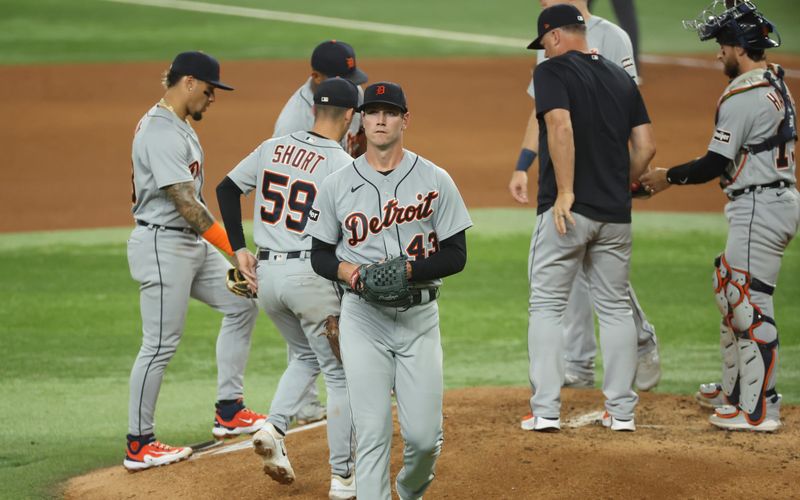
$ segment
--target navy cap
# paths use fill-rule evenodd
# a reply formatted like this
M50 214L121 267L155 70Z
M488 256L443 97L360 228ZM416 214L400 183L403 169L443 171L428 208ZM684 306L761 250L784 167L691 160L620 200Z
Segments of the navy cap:
M318 71L328 77L338 76L346 79L356 84L361 84L367 82L369 76L357 68L354 49L347 43L335 40L329 40L318 45L314 50L311 57L311 65L314 70Z
M542 10L538 18L537 26L538 30L538 37L526 47L529 49L541 49L545 48L541 44L541 40L546 34L554 29L570 25L581 24L585 24L584 19L580 12L575 6L568 4L557 4Z
M170 67L170 71L181 75L190 76L224 90L234 90L234 88L220 82L220 66L217 60L210 55L197 51L179 53L173 61Z
M363 111L369 104L380 103L393 105L401 109L403 113L408 112L405 95L401 87L397 84L390 82L378 82L367 87L364 92L364 97L363 104L356 110Z
M326 105L347 108L358 108L359 94L357 86L348 80L337 77L325 79L319 84L314 94L313 100L315 104Z

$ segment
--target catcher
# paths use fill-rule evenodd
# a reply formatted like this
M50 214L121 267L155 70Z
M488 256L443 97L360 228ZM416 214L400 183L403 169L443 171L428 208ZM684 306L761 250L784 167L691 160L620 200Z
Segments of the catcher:
M356 475L359 499L390 500L389 459L392 436L391 390L395 390L401 431L405 442L404 463L395 483L400 499L419 499L433 480L435 463L441 451L443 378L437 297L442 278L461 271L466 263L466 231L472 224L462 199L448 172L403 147L403 135L410 119L403 90L394 83L380 82L365 89L364 105L360 107L367 140L367 153L326 178L315 201L307 231L314 237L311 260L315 271L330 280L339 280L347 285L341 309L341 349L356 436Z
M220 210L245 278L254 273L255 260L247 250L241 223L240 199L242 194L256 190L254 213L254 239L260 250L258 254L257 281L243 282L235 272L230 277L229 284L234 293L247 294L257 288L259 303L283 336L292 355L275 393L266 424L253 437L255 452L263 456L264 472L283 485L293 483L295 475L286 453L284 438L292 415L296 415L320 371L324 376L327 392L328 437L331 471L330 499L355 499L355 484L351 449L352 427L342 364L337 358L335 317L339 315L340 299L336 285L314 274L310 262L311 239L305 231L312 202L317 195L317 187L327 175L352 160L339 143L352 119L359 95L356 86L345 79L331 78L321 83L314 94L315 118L313 129L265 141L233 169L217 188ZM326 338L326 331L334 336L332 347Z

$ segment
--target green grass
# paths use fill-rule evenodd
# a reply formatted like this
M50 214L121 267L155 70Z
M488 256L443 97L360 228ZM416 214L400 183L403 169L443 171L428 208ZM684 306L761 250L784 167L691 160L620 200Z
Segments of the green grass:
M307 58L310 51L319 41L328 38L345 39L355 46L360 57L425 57L529 54L522 44L517 48L438 40L414 36L387 35L352 29L332 28L163 8L113 3L105 0L0 0L0 64L95 62L114 62L171 59L178 51L201 48L223 59L254 59ZM388 11L382 3L347 0L336 3L333 10L328 0L205 0L211 3L393 24L498 36L526 40L534 38L539 3L529 0L505 0L499 3L480 0L444 1L412 0L396 3ZM715 45L700 43L694 34L683 30L680 20L695 17L707 0L678 0L669 2L637 2L643 53L714 53ZM760 0L757 5L783 29L783 53L800 53L800 3L786 0ZM596 14L615 20L608 1L598 0L595 7Z
M129 276L125 251L126 227L106 230L62 231L0 235L0 311L4 358L0 366L0 418L7 423L0 431L0 498L21 498L51 495L60 481L95 467L118 465L122 457L127 416L128 374L141 340L137 285ZM473 210L475 226L468 234L469 262L465 272L447 279L441 299L446 388L492 385L527 386L527 298L526 259L534 217L532 210ZM660 339L664 377L657 391L690 394L700 382L716 380L719 375L718 316L710 289L711 261L725 243L725 222L720 214L705 215L644 213L635 215L632 281L651 322L655 324ZM168 442L191 443L208 439L215 395L214 343L221 316L195 301L191 303L184 338L166 373L157 411L159 436ZM782 335L779 386L786 402L800 403L800 317L790 314L800 299L800 252L796 244L787 249L775 302ZM286 361L284 344L269 320L262 316L257 324L246 379L248 403L257 410L265 411Z

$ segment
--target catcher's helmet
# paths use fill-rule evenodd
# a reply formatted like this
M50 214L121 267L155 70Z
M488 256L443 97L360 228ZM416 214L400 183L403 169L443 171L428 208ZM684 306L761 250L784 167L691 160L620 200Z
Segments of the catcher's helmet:
M757 10L755 5L751 1L735 2L716 0L697 17L697 19L683 22L685 28L695 30L698 34L701 41L716 39L719 44L738 46L748 49L761 50L780 46L781 38L775 26L761 14ZM770 38L770 33L775 33L777 40ZM730 3L735 4L728 9Z

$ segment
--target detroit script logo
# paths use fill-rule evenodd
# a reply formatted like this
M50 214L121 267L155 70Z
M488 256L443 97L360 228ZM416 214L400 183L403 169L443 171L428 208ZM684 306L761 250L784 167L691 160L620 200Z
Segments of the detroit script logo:
M375 235L396 224L400 224L427 219L433 214L432 203L440 194L436 191L431 191L424 195L418 193L416 197L419 203L414 205L400 206L397 199L392 199L386 202L382 209L382 216L369 217L365 214L360 212L352 212L344 219L344 225L350 236L347 241L350 246L356 246L365 240L371 234Z

